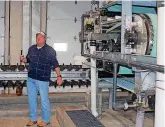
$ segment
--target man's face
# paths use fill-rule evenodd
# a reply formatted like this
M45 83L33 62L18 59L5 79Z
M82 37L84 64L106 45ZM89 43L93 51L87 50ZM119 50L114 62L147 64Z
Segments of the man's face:
M45 44L45 37L43 35L39 34L37 34L36 37L36 42L38 46L41 46Z

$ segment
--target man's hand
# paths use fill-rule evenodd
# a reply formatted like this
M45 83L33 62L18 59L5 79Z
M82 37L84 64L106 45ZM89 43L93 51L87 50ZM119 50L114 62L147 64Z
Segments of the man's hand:
M62 82L62 77L57 77L57 84L60 86L61 85L63 81Z
M22 56L20 56L20 60L25 63L27 62L27 61L26 57Z

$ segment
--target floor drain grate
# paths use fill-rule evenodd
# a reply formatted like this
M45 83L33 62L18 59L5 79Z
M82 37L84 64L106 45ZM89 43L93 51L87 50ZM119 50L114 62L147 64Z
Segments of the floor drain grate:
M74 110L70 111L66 111L67 114L71 119L76 126L77 127L105 127L101 122L96 119L98 118L96 118L87 110Z

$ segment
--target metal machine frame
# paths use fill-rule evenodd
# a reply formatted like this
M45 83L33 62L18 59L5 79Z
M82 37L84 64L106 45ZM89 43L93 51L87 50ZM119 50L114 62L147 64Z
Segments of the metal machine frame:
M96 42L98 41L105 40L109 40L110 36L106 34L100 33L89 33L88 36L88 40L86 40L90 42L90 54L82 54L83 56L88 57L90 58L91 64L91 101L92 101L91 105L91 109L92 113L94 116L98 116L96 105L96 100L97 94L96 89L93 89L98 87L96 82L97 78L95 77L97 73L96 66L96 60L109 61L113 62L114 66L113 81L113 88L109 83L109 87L106 88L108 88L110 92L109 101L109 108L118 109L127 109L130 107L134 107L138 108L137 115L136 123L136 127L143 127L144 125L144 111L145 113L144 107L147 105L143 105L143 100L146 96L151 94L152 95L156 93L152 90L146 91L138 91L137 96L137 100L135 104L129 105L127 103L121 104L119 104L116 100L117 76L117 68L118 64L125 66L130 67L136 72L145 72L150 73L150 71L155 73L156 72L163 74L165 69L164 65L158 65L156 61L157 58L152 56L132 55L129 48L125 46L125 34L126 30L131 31L132 26L130 25L132 22L132 1L122 1L122 18L120 19L121 23L118 23L114 26L109 29L110 31L116 28L121 25L121 53L103 52L97 52L96 49ZM102 102L102 96L100 92L99 94L99 114L101 114ZM118 3L118 2L115 1L105 5L102 7L106 8Z

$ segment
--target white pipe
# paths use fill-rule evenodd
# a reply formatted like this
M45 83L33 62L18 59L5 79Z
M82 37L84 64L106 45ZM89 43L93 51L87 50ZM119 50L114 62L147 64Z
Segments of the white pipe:
M96 117L98 116L96 105L96 93L97 83L97 79L96 75L97 77L96 70L96 59L91 58L90 61L91 59L91 110L92 114ZM96 50L96 46L90 46L90 54L93 54Z
M165 127L165 86L164 79L165 75L161 73L158 73L157 71L156 91L156 96L155 113L155 127ZM165 33L164 27L165 19L164 21L165 16L163 15L165 15L165 11L164 2L158 1L157 0L158 4L158 31L157 36L158 34L157 43L157 64L161 65L165 65L164 57L165 51L164 47L165 41L164 33Z

